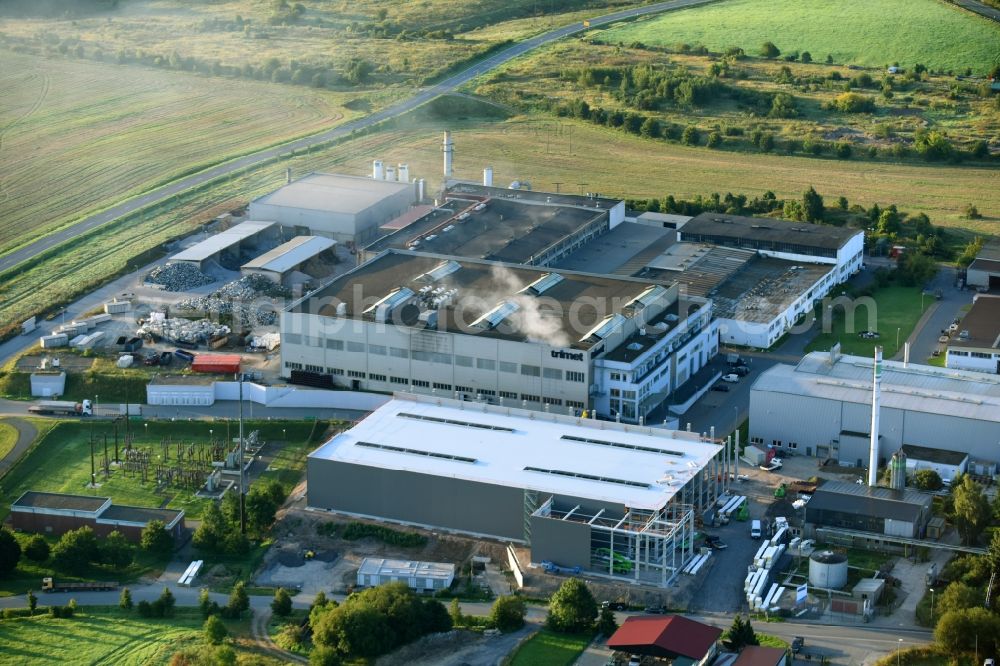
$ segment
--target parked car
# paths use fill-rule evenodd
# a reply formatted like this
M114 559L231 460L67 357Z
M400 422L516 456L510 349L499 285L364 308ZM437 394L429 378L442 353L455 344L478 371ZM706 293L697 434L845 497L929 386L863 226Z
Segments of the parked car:
M171 365L173 359L173 355L170 351L165 351L160 353L159 360L159 365L164 366Z
M628 666L641 666L641 655L631 655L630 660L629 658Z
M154 352L146 357L143 362L145 366L156 366L160 364L160 355Z
M645 613L650 614L666 614L667 610L664 606L660 605L650 605L652 606L647 606L644 610Z
M730 387L725 384L718 383L712 386L711 390L715 391L726 392L730 392Z
M858 333L859 338L866 339L878 339L880 336L879 332L864 330Z
M939 344L940 343L947 343L951 340L950 339L948 335L941 335L938 339Z
M628 606L626 603L619 601L612 602L606 600L601 603L602 608L609 608L616 611L623 611L628 610Z
M735 383L739 382L739 375L732 373L728 373L721 377L722 381L730 383Z
M733 372L739 376L747 376L750 372L750 368L745 365L740 365L733 368Z

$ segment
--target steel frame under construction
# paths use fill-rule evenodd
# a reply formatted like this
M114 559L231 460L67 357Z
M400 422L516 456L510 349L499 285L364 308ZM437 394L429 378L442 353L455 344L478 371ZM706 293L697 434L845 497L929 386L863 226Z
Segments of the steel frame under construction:
M694 555L695 511L693 505L670 502L663 508L651 511L645 510L627 509L620 516L605 508L596 511L583 509L580 504L569 508L561 508L550 498L532 514L537 517L587 524L590 528L590 565L587 572L615 578L668 587Z

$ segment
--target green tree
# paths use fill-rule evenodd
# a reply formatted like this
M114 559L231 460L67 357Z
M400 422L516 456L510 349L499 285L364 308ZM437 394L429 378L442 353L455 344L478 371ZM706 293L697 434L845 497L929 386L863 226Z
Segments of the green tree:
M463 616L459 600L457 597L451 600L449 607L449 615L454 626L458 626L463 625Z
M613 610L609 607L603 607L600 612L597 624L597 629L598 633L605 637L609 637L614 634L618 627Z
M681 138L682 143L686 145L697 145L699 140L699 133L696 127L689 124L683 131Z
M970 220L979 219L983 218L975 205L969 202L963 209L963 217Z
M133 559L133 546L120 531L115 530L108 535L100 546L101 561L116 569L121 569L126 567L132 563Z
M246 498L246 511L248 527L254 534L263 535L274 521L276 512L286 498L283 486L275 480L271 480L266 483L258 483L252 487Z
M165 523L160 520L152 520L142 529L140 540L140 547L147 552L159 554L166 554L172 551L174 544L174 539L166 529Z
M100 556L100 547L92 528L85 526L78 529L66 532L55 545L52 550L52 557L59 567L72 572L78 572L83 570L90 564L98 560Z
M974 143L971 153L972 156L977 159L986 159L989 155L989 148L987 142L983 140L979 140Z
M199 608L204 618L211 614L212 604L208 588L201 588L199 595Z
M914 147L919 155L928 161L940 161L950 159L954 154L954 149L950 141L944 133L935 130L927 131L919 128L914 134Z
M727 634L727 639L731 648L735 651L740 651L743 647L759 645L759 641L752 627L750 620L741 615L737 615L734 619L732 624Z
M839 95L830 102L826 104L827 108L845 113L873 113L876 109L874 98L856 93L850 92L846 92Z
M640 128L640 134L645 137L652 138L658 138L660 135L660 127L659 122L655 118L649 117L643 123Z
M959 532L965 545L974 545L983 531L987 527L992 516L992 511L980 485L967 475L962 475L960 484L954 490L953 495L954 499L951 518Z
M171 617L173 614L173 610L176 603L176 600L169 588L165 587L161 594L153 604L154 615L158 617Z
M250 605L249 597L246 591L244 581L238 581L234 586L231 592L228 600L227 607L232 617L240 617L243 613L249 609Z
M223 549L226 536L229 530L224 516L219 506L211 501L203 514L201 523L193 535L193 543L198 549L209 552L219 552Z
M27 593L26 598L28 605L30 613L33 615L37 607L37 596L30 589Z
M773 59L781 55L781 52L773 42L767 41L762 44L760 51L760 55L766 58Z
M333 648L343 654L359 657L374 657L391 650L396 644L396 638L391 629L385 616L373 608L356 603L342 605L328 610L319 616L319 620L313 627L313 640L317 645Z
M983 606L984 596L981 590L968 585L960 581L956 581L949 584L937 597L935 607L935 612L939 616L951 611Z
M524 602L520 597L513 595L505 595L497 598L492 605L490 617L490 624L504 633L515 631L524 626L524 620L526 609Z
M341 666L342 661L338 652L333 648L321 645L317 645L310 651L309 658L309 662L310 666Z
M811 185L810 188L803 193L802 202L802 210L805 221L812 222L822 221L824 214L824 202L822 196L821 197Z
M835 146L835 152L836 156L840 159L849 159L852 155L852 145L848 142L844 141L842 142L838 142Z
M983 608L970 608L947 612L940 617L934 631L935 642L943 649L952 654L971 651L977 647L981 654L993 654L1000 646L1000 617Z
M838 208L844 211L848 210L849 206L848 199L844 196L840 196L838 199Z
M958 257L957 262L961 267L968 267L968 265L972 263L983 247L984 239L977 236L965 246L960 256Z
M596 601L589 589L581 579L571 578L564 582L551 598L546 623L549 628L555 631L563 633L583 633L591 629L598 614Z
M279 587L275 592L271 607L274 614L280 617L287 617L292 612L292 599L288 592L283 587Z
M211 615L204 621L203 629L204 635L207 642L213 645L219 645L227 638L228 632L222 620L217 615Z
M46 561L50 554L50 548L48 543L41 535L35 534L30 537L24 548L24 555L30 560L40 563Z
M935 491L940 490L943 486L943 482L938 472L932 469L921 469L916 471L913 477L915 487L920 490L925 491Z
M3 527L0 531L0 575L8 574L15 570L21 555L21 547L11 531Z
M228 526L238 526L240 523L240 503L238 490L224 494L219 504L219 508Z
M768 115L775 118L792 118L798 115L797 105L793 96L787 93L778 93L773 97L771 108Z
M707 142L707 147L712 148L716 148L721 144L722 140L721 134L718 132L712 132L708 135Z
M902 256L898 263L899 278L904 286L916 286L925 284L937 274L939 267L933 257L914 251L908 251Z
M124 610L128 611L133 608L133 602L130 590L128 587L124 587L120 594L119 607Z
M812 62L812 57L810 51L803 51L800 57L801 62L808 63Z

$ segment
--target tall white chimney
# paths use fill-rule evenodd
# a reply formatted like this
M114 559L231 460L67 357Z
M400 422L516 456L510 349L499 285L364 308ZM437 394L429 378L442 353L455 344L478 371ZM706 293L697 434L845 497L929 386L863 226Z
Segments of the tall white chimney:
M904 357L903 361L904 363L904 367L908 367L910 359L910 343L905 341L904 346Z
M385 178L384 164L382 160L377 159L373 161L373 180L384 180Z
M398 181L406 183L410 182L408 164L404 163L398 164L398 169L397 173Z
M453 162L454 144L451 138L450 131L444 131L443 142L443 174L446 179L453 177Z
M877 486L877 470L879 451L879 428L880 406L880 390L883 356L883 350L882 346L876 346L874 354L873 380L871 429L870 434L870 448L868 486L873 487Z
M483 185L487 187L493 187L493 168L490 166L484 168L483 173Z

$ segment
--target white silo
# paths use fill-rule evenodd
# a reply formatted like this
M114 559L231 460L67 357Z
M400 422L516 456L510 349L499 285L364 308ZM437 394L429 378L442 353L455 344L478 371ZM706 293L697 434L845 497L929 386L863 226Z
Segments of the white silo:
M493 187L493 168L490 166L486 166L483 171L483 185L487 187Z
M390 181L396 181L396 169L392 166L387 166L385 170L385 180Z
M384 164L382 160L377 159L373 161L373 179L378 180L384 180L385 178Z
M848 560L846 555L832 551L816 551L810 555L809 564L809 582L811 586L829 589L841 589L847 584L848 568Z
M398 169L397 173L398 181L406 183L410 182L409 175L409 171L408 164L404 163L398 164Z
M420 179L417 181L418 185L417 193L418 201L423 202L425 198L426 194L426 186L425 179Z

